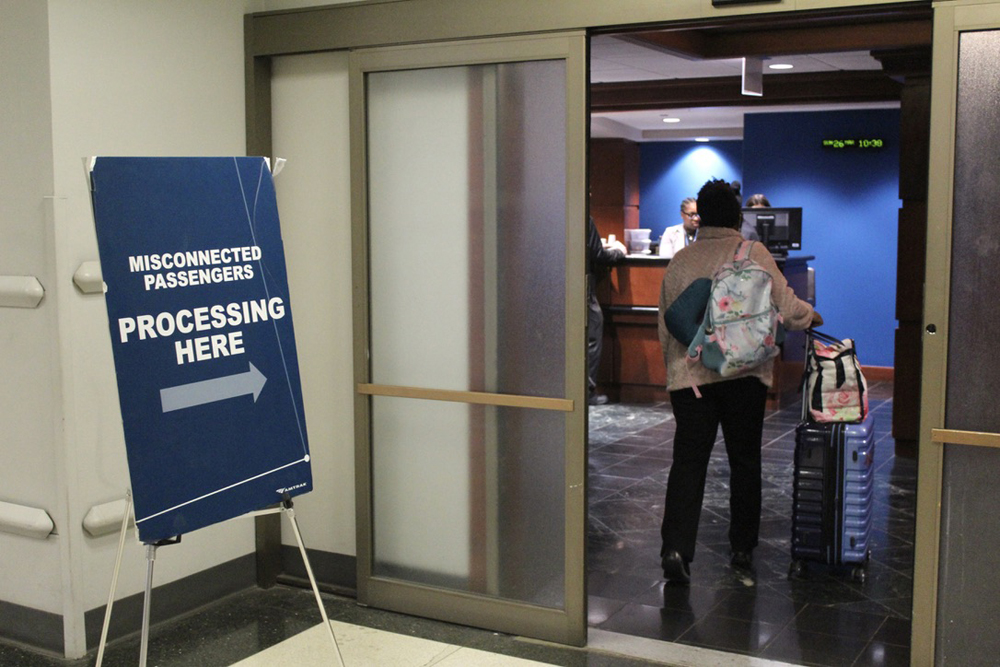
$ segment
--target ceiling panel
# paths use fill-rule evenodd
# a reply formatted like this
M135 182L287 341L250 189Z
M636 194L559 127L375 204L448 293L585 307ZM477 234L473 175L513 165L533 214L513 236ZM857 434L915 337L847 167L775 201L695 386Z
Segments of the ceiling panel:
M592 137L618 137L638 141L690 140L694 132L702 132L709 137L730 139L742 137L743 117L745 113L763 113L779 111L816 111L842 109L899 107L898 102L872 102L844 104L831 101L830 103L771 106L715 106L592 113ZM591 84L659 81L740 76L742 72L742 58L699 59L678 55L628 36L599 35L591 38ZM821 72L878 71L882 65L869 51L850 51L767 57L764 62L764 94L762 102L766 102L769 81L774 84L783 75ZM790 63L794 68L780 71L769 70L768 66L776 63ZM665 114L681 118L681 123L667 125L661 121Z

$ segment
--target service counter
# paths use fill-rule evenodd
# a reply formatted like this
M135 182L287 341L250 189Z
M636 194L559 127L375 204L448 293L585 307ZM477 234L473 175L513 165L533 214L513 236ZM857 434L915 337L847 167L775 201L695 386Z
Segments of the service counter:
M599 382L604 392L621 402L655 402L668 400L665 369L657 331L659 294L663 275L670 260L650 255L629 255L598 281L597 294L605 314L604 341ZM788 332L781 357L776 361L774 382L769 397L769 405L780 405L783 395L787 398L797 390L804 360L804 333ZM813 273L808 265L813 256L774 258L797 295L815 304Z

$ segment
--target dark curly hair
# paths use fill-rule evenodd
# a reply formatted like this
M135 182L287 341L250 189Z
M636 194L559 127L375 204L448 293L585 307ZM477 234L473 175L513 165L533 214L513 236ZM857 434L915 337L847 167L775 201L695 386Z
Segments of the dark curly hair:
M704 227L738 228L741 222L741 205L729 183L720 179L711 179L704 184L698 193L697 202L697 209L701 219L700 224Z

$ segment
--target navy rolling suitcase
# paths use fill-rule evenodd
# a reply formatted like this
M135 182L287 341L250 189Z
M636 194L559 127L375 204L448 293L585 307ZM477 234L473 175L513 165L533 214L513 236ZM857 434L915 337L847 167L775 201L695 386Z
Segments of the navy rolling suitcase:
M874 420L870 413L861 422L814 422L807 419L804 405L803 420L796 428L794 467L792 530L790 576L801 574L807 562L815 562L833 566L850 566L855 580L864 581L868 562L874 502Z
M791 574L800 574L806 561L837 565L851 565L854 578L863 581L869 554L873 507L874 475L874 420L869 414L864 421L824 423L802 422L796 429L791 552L793 558Z

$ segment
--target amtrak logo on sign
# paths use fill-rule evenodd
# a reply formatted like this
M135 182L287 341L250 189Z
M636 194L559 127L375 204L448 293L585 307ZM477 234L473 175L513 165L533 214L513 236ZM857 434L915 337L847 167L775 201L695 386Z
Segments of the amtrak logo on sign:
M130 474L140 540L148 543L172 537L264 507L313 488L280 226L271 172L264 158L94 158L91 170L92 197Z

